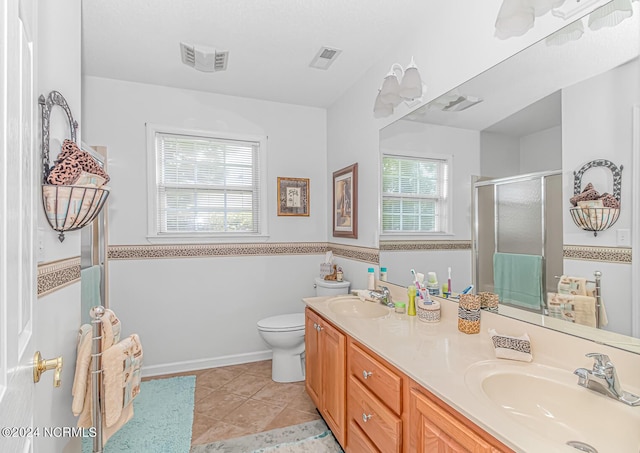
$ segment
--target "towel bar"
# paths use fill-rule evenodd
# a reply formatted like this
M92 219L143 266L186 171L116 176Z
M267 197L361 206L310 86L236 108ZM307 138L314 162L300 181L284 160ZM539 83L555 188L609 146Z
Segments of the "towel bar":
M103 453L103 434L102 413L103 381L102 358L102 317L105 312L105 308L100 305L92 308L90 312L92 328L92 370L91 374L92 396L92 424L96 431L93 441L93 453Z

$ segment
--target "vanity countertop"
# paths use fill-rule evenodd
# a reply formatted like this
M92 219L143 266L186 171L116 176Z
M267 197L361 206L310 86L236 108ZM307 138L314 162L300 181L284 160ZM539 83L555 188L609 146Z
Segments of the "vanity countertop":
M572 372L579 367L590 367L593 360L583 357L587 352L600 352L608 354L617 368L622 385L637 388L640 374L640 359L637 355L487 312L482 312L480 334L469 335L457 330L457 303L444 299L438 299L441 303L441 322L432 324L423 322L414 317L396 313L391 309L388 317L371 319L352 318L336 314L329 309L327 301L332 297L311 297L303 299L304 303L344 332L363 344L395 366L487 432L518 452L576 452L574 448L559 445L521 425L508 416L498 407L480 400L465 384L465 373L470 366L486 360L496 360L492 343L487 332L490 327L502 334L518 336L528 332L532 343L533 363L552 366Z

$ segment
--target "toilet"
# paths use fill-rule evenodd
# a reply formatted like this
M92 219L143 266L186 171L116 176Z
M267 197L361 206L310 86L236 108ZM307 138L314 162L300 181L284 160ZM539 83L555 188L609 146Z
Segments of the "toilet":
M272 363L272 379L276 382L292 382L303 381L305 377L304 350L305 317L304 313L294 313L274 316L262 319L257 324L258 331L263 340L271 347L273 352ZM346 281L338 282L324 280L320 278L315 279L316 296L334 296L348 293L350 284Z

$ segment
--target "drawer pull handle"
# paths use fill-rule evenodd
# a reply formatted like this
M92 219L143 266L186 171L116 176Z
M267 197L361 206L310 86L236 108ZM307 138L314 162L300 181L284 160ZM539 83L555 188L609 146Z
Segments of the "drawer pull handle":
M317 330L318 325L319 324L315 323L313 324L313 328Z
M322 326L318 324L316 328L317 331L319 332L324 329L323 328Z
M364 379L366 380L367 379L372 376L372 372L369 371L369 372L365 370L363 370L362 374Z
M371 420L372 416L371 414L368 415L364 413L362 415L362 419L365 424L370 418Z

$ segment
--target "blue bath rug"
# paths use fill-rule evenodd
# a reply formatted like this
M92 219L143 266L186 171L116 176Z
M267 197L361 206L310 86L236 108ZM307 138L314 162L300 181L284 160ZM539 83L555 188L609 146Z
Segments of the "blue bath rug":
M188 453L190 449L194 411L195 376L186 376L164 379L159 379L141 382L140 393L134 401L134 417L109 439L105 446L104 453ZM84 438L82 453L92 453L93 441L89 438Z

